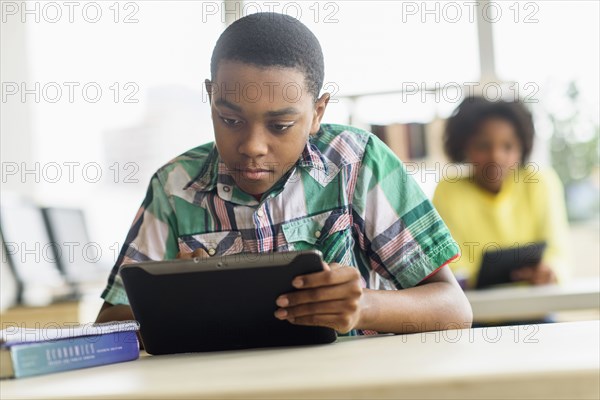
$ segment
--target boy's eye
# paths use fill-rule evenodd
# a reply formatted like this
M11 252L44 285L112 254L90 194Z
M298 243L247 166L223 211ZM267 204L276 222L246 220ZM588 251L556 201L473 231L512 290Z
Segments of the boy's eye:
M271 124L271 129L274 131L278 132L282 132L290 128L294 125L293 123L289 123L287 124Z
M221 119L226 125L231 126L233 127L238 126L243 122L240 120L229 118L221 117Z

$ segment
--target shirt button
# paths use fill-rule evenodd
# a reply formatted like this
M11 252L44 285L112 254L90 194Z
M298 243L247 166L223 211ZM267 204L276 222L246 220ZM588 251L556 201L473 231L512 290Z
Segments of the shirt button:
M316 238L320 238L321 236L321 231L316 231L315 234L314 234Z
M226 192L230 192L230 190L231 190L229 186L223 186L223 191Z
M257 213L258 216L262 218L263 216L264 218L264 214L263 210L258 210Z
M210 248L209 250L208 248L208 252L209 256L211 256L215 255L216 251L214 248Z

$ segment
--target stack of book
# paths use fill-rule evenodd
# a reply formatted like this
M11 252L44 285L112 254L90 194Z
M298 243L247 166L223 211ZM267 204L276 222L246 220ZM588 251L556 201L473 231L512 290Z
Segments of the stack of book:
M135 321L124 321L111 323L82 325L56 329L39 329L11 327L0 331L0 379L11 378L18 378L84 368L133 360L139 358L139 345L137 335L139 324Z

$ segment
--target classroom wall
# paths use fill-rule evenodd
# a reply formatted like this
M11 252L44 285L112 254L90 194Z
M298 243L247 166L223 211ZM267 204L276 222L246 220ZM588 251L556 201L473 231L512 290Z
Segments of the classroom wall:
M2 116L0 120L0 158L3 164L3 178L4 172L8 173L14 169L21 163L31 163L34 158L32 112L30 103L24 102L18 97L10 96L10 100L2 98ZM0 24L0 81L5 82L16 82L27 81L29 76L28 47L28 40L27 27L14 18ZM32 181L24 182L16 179L2 179L3 191L13 191L25 195L33 195L35 187ZM4 86L1 92L5 92Z
M74 102L22 101L17 95L2 103L1 146L3 169L12 161L42 169L54 163L60 164L63 179L56 183L42 177L37 183L31 175L3 178L2 192L11 191L34 198L39 204L81 207L86 211L92 240L101 244L105 263L112 263L145 192L147 183L153 171L174 156L212 138L211 122L202 81L209 75L210 52L226 22L217 2L138 2L138 10L121 8L117 24L110 3L101 2L105 18L93 25L78 17L74 21L23 23L16 17L2 23L2 81L44 85L50 82L75 82L82 86L91 83L99 85L105 95L95 104L82 98L79 90ZM372 123L423 122L448 116L459 101L443 97L438 103L433 96L387 94L362 97L352 104L345 96L353 94L402 89L405 82L429 84L478 81L479 73L476 25L465 20L433 22L431 14L423 24L418 14L399 24L402 2L369 2L367 8L360 2L341 2L326 7L327 3L297 2L302 8L302 19L321 39L326 58L326 89L335 92L338 101L330 104L325 121L345 123L351 114L356 125L368 128ZM498 72L505 81L535 82L546 87L563 87L551 80L558 74L583 80L586 108L598 108L597 74L598 66L598 45L597 2L539 2L538 23L524 24L524 9L517 23L506 9L504 18L493 26ZM536 146L533 159L548 164L548 127L542 123L539 130L542 140ZM428 195L432 194L437 178L431 174L419 180ZM68 181L66 163L78 163L73 182ZM217 6L217 14L207 13L208 3ZM136 23L124 23L125 16L133 14ZM116 82L120 97L116 102L112 88ZM279 2L279 11L284 7L295 2ZM96 182L97 166L103 176ZM130 93L132 102L124 101Z

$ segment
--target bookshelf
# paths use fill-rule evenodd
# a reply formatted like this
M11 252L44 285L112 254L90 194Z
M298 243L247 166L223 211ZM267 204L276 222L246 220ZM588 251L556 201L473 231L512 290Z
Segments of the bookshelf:
M447 119L465 98L472 96L483 96L492 101L501 99L507 101L523 98L528 93L519 93L519 81L502 81L494 78L494 74L487 74L478 81L461 84L454 82L409 86L403 89L358 93L341 94L336 98L345 103L347 110L347 124L371 131L389 147L403 162L407 168L407 172L418 182L427 196L432 198L437 183L443 178L453 179L470 174L469 166L451 163L444 151L443 136ZM380 109L372 107L376 102ZM376 115L370 115L374 110Z

